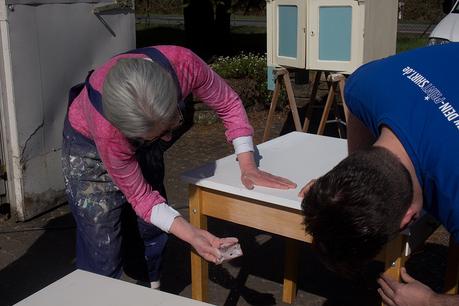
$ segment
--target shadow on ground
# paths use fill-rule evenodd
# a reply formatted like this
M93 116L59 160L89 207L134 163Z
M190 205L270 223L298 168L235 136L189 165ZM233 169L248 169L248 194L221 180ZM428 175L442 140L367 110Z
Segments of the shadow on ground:
M218 236L231 236L237 233L245 256L220 266L209 265L209 280L230 291L226 296L221 296L218 305L238 305L242 298L248 305L271 305L282 304L279 297L263 290L263 284L257 285L247 285L248 277L254 277L282 284L283 280L284 244L284 239L280 237L242 226L209 218L209 230ZM304 244L301 245L298 289L327 298L327 305L377 305L379 301L376 295L375 279L382 267L381 265L373 265L371 270L365 275L365 279L354 281L344 279L326 270L320 263L310 248ZM166 259L162 281L162 290L179 295L190 283L190 258L187 246L182 242L172 238L166 253ZM170 260L173 258L183 258L186 260ZM374 284L372 287L367 284Z
M42 235L29 247L26 253L0 271L0 305L11 305L25 298L49 284L61 278L74 270L75 243L74 226L73 218L69 213L51 220L43 226L44 230ZM27 230L20 235L27 235ZM2 234L0 238L3 239Z

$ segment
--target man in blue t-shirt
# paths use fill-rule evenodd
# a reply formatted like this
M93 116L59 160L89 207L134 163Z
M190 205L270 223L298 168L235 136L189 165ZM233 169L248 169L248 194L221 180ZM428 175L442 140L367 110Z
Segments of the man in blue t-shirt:
M345 90L349 156L328 173L303 188L304 199L302 205L305 216L306 231L313 235L314 243L324 262L334 269L340 271L352 271L376 256L387 242L419 216L423 209L436 217L458 242L459 234L459 84L455 73L459 70L459 42L445 45L423 48L403 53L364 65L348 78ZM379 292L384 302L389 305L459 305L459 297L436 294L426 286L413 279L403 269L402 274L403 284L384 276L378 281L381 286Z

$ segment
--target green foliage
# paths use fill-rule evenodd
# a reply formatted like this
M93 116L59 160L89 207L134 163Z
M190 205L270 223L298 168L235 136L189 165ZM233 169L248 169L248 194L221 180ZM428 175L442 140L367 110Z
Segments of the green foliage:
M243 53L233 57L218 57L211 65L212 69L229 83L242 99L246 107L254 105L263 106L269 103L270 96L271 92L267 90L267 61L265 55L258 55L251 53Z
M417 48L426 46L428 41L428 39L424 37L417 37L403 36L399 36L397 39L397 53Z
M227 56L217 58L211 65L214 71L224 78L241 78L246 77L256 79L264 78L266 74L266 56L258 55L250 53L240 53L242 54L232 57Z
M403 19L405 21L430 22L434 23L439 21L443 15L442 6L443 0L404 0Z

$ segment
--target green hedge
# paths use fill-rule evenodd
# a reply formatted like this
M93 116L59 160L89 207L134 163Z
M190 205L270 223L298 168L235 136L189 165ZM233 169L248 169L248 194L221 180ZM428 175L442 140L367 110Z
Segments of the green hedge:
M212 69L228 82L233 89L239 94L246 107L250 107L255 105L263 108L270 103L271 91L267 90L267 63L265 55L258 55L250 53L240 53L242 54L232 57L218 57L211 65Z

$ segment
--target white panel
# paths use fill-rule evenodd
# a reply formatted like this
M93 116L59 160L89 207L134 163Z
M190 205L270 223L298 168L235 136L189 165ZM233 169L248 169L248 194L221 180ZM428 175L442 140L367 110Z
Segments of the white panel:
M83 305L88 306L125 306L129 305L142 306L211 306L210 304L175 295L111 278L80 270L76 270L45 288L16 304L18 306L79 306Z
M331 169L347 156L347 140L298 132L293 132L264 143L257 146L260 156L259 165L260 169L289 179L297 184L297 189L282 190L257 186L252 190L245 189L240 180L240 171L234 154L185 173L182 177L186 182L220 191L295 209L301 210L301 199L298 194L302 187L311 180L323 175Z

